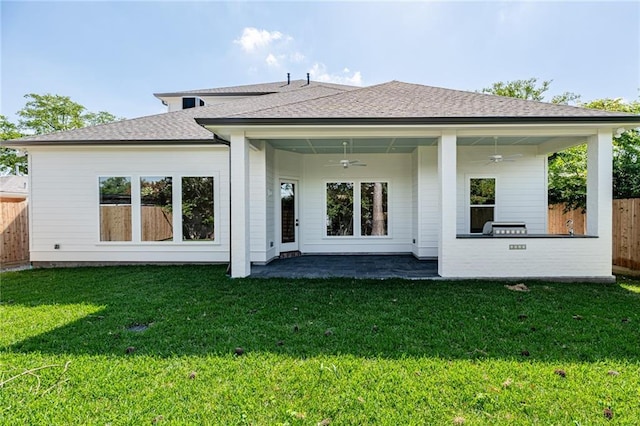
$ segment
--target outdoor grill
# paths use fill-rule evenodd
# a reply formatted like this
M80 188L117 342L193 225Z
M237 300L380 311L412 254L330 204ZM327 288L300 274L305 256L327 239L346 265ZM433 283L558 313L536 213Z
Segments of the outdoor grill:
M483 235L502 236L513 236L526 235L527 231L526 224L523 222L486 222L483 228Z

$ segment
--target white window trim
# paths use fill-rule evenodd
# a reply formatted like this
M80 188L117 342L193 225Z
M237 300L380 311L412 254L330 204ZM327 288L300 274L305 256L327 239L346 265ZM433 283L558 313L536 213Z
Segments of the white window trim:
M95 181L96 185L96 197L94 202L96 207L96 216L97 220L96 227L97 235L96 233L97 242L100 244L114 245L115 244L124 244L129 245L135 242L134 217L134 213L135 209L134 204L135 201L133 192L134 190L134 176L129 173L102 173L96 175ZM131 206L132 234L132 239L129 241L101 241L101 211L100 182L100 178L111 178L114 177L120 177L129 178L131 187L131 203L128 205Z
M499 215L498 203L499 199L499 195L498 191L499 185L499 180L496 175L488 174L470 174L465 176L465 228L467 233L471 234L471 226L470 222L471 216L471 207L488 207L492 206L494 209L494 221L498 221ZM492 205L472 205L470 201L470 181L473 179L494 179L495 183L495 203ZM478 235L482 233L472 233Z
M214 245L218 246L222 244L220 236L221 229L220 218L220 171L205 173L179 173L155 172L135 173L125 172L121 173L113 172L98 173L95 178L96 186L96 193L95 202L97 214L97 240L96 245L143 246L172 246L179 245L183 246ZM173 241L142 241L141 228L141 219L140 180L144 177L172 177L172 202L174 207L173 222ZM182 241L182 177L213 177L214 225L214 240ZM108 178L110 177L129 177L131 182L132 241L100 241L100 178ZM180 206L176 210L175 206Z
M355 178L353 179L327 179L323 181L323 210L322 239L334 240L339 239L366 240L385 240L392 239L392 223L391 218L393 217L392 210L392 179L376 178ZM327 235L327 227L326 223L327 213L327 183L353 183L353 221L354 234L349 236ZM362 235L361 230L361 183L387 183L387 235L377 236L370 236Z

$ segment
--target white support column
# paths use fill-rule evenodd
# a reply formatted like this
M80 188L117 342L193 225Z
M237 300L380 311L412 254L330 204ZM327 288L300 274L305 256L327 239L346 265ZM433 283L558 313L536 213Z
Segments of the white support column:
M453 271L448 270L447 255L452 248L456 235L456 219L457 213L456 209L457 197L457 137L455 132L451 131L443 131L438 143L438 171L439 193L440 219L440 225L438 243L438 274L444 277L452 275Z
M587 234L601 237L603 243L608 242L611 246L612 222L612 132L608 130L599 130L597 134L589 138L587 144Z
M249 156L249 143L243 132L233 132L231 136L230 144L231 214L231 239L230 243L231 251L231 278L237 278L245 277L250 275L250 192L249 187L250 179Z

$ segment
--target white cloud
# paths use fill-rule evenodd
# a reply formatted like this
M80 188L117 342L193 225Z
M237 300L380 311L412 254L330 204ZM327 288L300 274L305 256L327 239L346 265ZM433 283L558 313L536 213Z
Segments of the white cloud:
M349 68L344 68L342 74L333 74L328 72L325 64L316 62L312 67L309 72L312 80L323 82L328 82L332 83L353 85L358 86L362 86L362 76L360 71L350 72Z
M305 56L301 53L297 51L289 55L289 61L293 63L301 63L305 60Z
M240 38L234 40L234 43L239 44L244 51L250 53L260 48L267 47L274 41L283 39L283 34L278 31L272 31L262 30L252 27L245 27ZM289 40L292 38L286 35L285 40Z
M278 59L271 53L269 53L265 60L268 66L273 67L277 67L280 65Z
M247 27L242 30L242 35L233 41L245 54L250 63L249 72L252 76L262 71L268 70L270 74L280 73L284 71L291 72L292 76L298 75L302 78L305 67L314 81L353 85L359 86L363 85L362 76L359 71L352 72L348 67L343 67L341 72L330 73L325 64L307 57L299 44L297 44L293 37L280 31L272 31L251 27Z

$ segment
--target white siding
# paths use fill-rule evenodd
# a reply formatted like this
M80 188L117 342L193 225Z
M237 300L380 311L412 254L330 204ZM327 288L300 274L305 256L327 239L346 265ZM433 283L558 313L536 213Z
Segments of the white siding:
M31 260L47 262L65 261L90 262L228 262L229 233L228 226L229 214L228 148L218 147L116 147L30 148L32 194L31 203L32 235ZM129 176L133 178L132 184L141 176L191 176L214 176L214 185L216 209L215 242L135 242L136 235L133 242L99 242L99 176ZM60 244L60 249L54 249L54 244Z
M275 174L275 151L268 143L265 148L266 150L266 186L267 190L266 205L266 260L268 261L277 256L276 247L276 209L279 205L280 195L279 186Z
M439 198L437 166L437 147L418 147L419 175L419 181L418 208L420 211L420 220L417 256L421 258L433 258L438 256L438 249L439 211L440 211Z
M519 147L500 147L500 154L507 155L518 153L523 155L512 162L488 163L484 160L494 151L492 147L458 147L457 196L457 234L464 234L469 232L469 195L468 180L473 177L490 177L496 179L496 198L495 221L516 221L525 222L529 233L538 234L546 233L547 208L546 181L546 156L537 156L535 147L517 146Z
M258 151L250 150L250 187L249 191L250 195L250 239L251 261L254 262L264 263L268 260L267 253L267 184L266 150L263 142Z
M300 251L308 253L390 253L395 252L410 253L412 249L413 227L411 154L358 154L357 158L366 163L368 167L352 167L345 169L338 167L326 167L330 159L339 160L342 156L330 155L303 155L303 175L301 179L300 210L300 238L301 242ZM378 181L388 182L388 237L326 237L325 198L326 182L335 182L337 181L371 182Z

